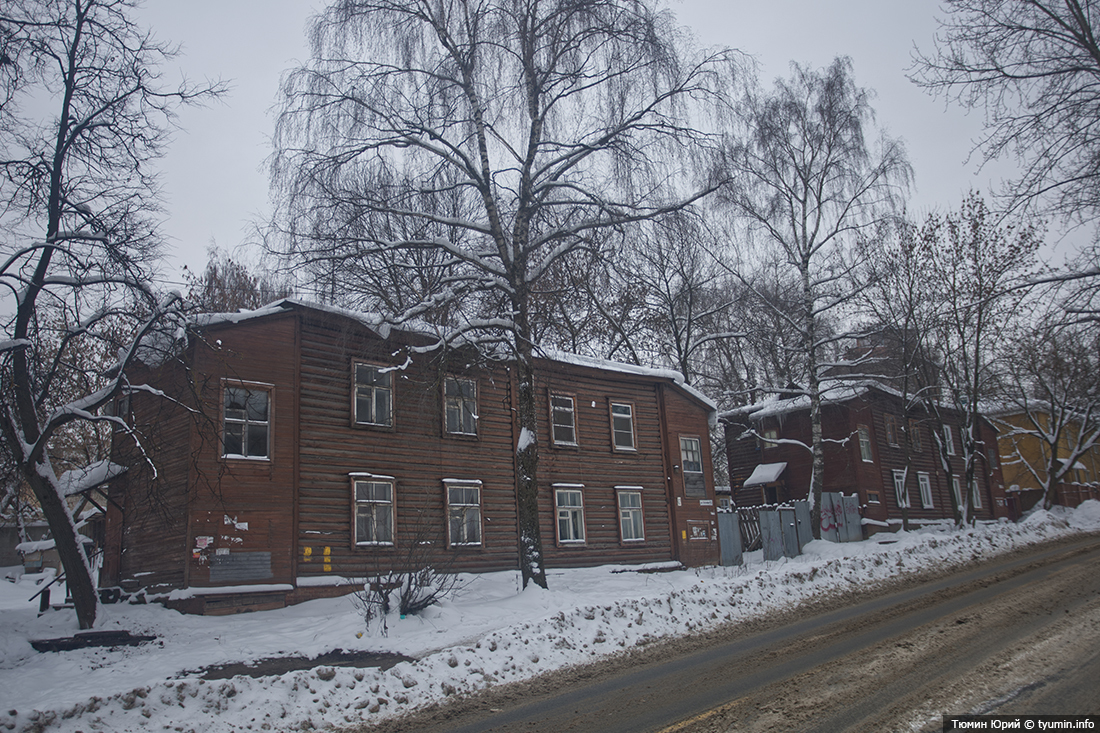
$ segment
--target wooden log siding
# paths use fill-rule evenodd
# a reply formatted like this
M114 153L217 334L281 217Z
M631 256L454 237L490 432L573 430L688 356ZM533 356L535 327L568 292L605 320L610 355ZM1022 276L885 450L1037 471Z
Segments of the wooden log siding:
M359 577L403 563L413 542L428 541L438 550L436 563L462 572L509 569L518 563L509 382L507 376L483 370L439 368L437 353L413 354L407 367L393 371L393 428L354 424L352 365L361 362L398 367L405 363L405 353L393 354L410 341L395 333L387 342L343 318L302 314L301 418L299 512L299 574ZM356 546L353 531L354 506L350 474L365 472L394 477L395 546ZM447 508L443 482L445 478L481 480L482 545L447 548ZM444 428L443 379L449 373L477 380L479 414L477 438L447 435Z

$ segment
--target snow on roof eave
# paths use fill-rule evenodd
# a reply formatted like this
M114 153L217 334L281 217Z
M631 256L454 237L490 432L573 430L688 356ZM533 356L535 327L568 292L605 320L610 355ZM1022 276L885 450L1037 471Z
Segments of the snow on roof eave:
M675 370L637 365L585 356L542 347L539 351L541 357L547 360L608 371L613 371L671 381L677 387L704 405L708 410L708 421L713 428L717 426L718 408L715 402L696 388L686 382L682 374Z

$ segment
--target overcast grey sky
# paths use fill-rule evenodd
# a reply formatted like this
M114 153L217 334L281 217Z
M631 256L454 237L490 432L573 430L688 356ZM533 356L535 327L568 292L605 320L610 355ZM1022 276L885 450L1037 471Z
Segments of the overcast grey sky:
M305 29L308 18L324 5L318 0L189 0L185 3L150 0L141 17L161 39L183 45L177 69L165 69L167 80L182 72L193 80L219 77L231 83L230 94L210 107L184 110L179 119L182 126L161 166L168 216L164 226L173 256L166 269L169 280L179 281L178 268L184 264L201 271L211 241L232 252L245 240L252 221L264 221L269 209L264 161L268 154L280 73L307 56ZM730 46L757 57L762 82L787 75L791 60L821 68L839 54L852 57L857 84L874 90L878 123L906 143L916 176L910 211L920 216L932 208L953 209L971 187L988 193L1011 168L1002 165L978 170L977 159L966 162L981 127L981 113L969 114L930 97L906 79L914 44L929 49L937 27L937 0L724 0L667 0L682 24L693 30L701 46Z

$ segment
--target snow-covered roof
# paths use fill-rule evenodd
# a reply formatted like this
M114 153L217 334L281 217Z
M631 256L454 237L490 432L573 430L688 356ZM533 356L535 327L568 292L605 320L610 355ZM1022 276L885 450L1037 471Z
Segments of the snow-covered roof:
M382 339L387 339L393 330L447 340L455 335L452 331L424 322L408 322L399 327L391 326L380 313L364 312L309 302L293 298L284 298L254 310L244 310L232 313L203 314L194 317L192 322L197 328L239 323L287 312L292 309L299 308L334 314L350 319L362 325ZM537 348L536 352L540 357L551 361L666 380L670 381L708 408L711 425L716 425L717 404L704 394L687 383L681 373L675 370L642 366L574 354L549 348Z
M772 483L778 480L780 476L787 466L787 462L778 462L774 463L760 464L755 467L752 474L747 478L743 484L744 487L748 487Z
M128 468L105 459L92 463L87 466L65 472L60 478L58 484L62 496L71 496L96 487L120 475Z
M804 394L789 398L783 398L778 395L773 395L759 402L750 405L734 408L721 414L721 419L738 419L759 420L770 417L788 414L810 409L810 396ZM820 385L822 404L839 404L863 395L872 388L899 395L896 391L877 383L866 381L841 381L824 382Z

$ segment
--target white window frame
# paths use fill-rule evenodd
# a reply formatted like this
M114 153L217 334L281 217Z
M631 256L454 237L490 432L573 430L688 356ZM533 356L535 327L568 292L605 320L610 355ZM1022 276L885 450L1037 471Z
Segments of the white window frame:
M447 505L447 518L448 546L453 547L483 546L482 499L482 484L481 480L443 479ZM476 535L475 539L468 536L472 528Z
M224 458L263 461L271 461L272 447L273 385L245 382L226 382L222 384L222 420L221 453ZM243 415L230 417L227 402L231 392L246 392L244 409L238 411ZM265 418L261 419L249 415L248 402L253 394L263 394L265 399ZM240 427L241 452L229 452L226 447L226 439L231 425ZM263 454L250 452L252 438L250 434L262 428L264 435L264 450Z
M973 497L973 509L983 509L982 505L979 488L976 480L971 483L972 489L971 493Z
M956 450L952 430L950 425L944 425L944 439L945 451L947 455L952 456L956 455Z
M704 473L703 466L703 456L701 438L690 436L680 436L681 460L681 465L684 473L696 473L700 474ZM689 454L697 454L698 460L689 460ZM694 447L689 446L688 443L694 443ZM689 463L693 466L689 468Z
M857 432L861 462L872 463L874 462L869 426L865 425L857 425Z
M350 474L353 510L352 530L354 544L359 547L370 546L394 546L396 529L395 494L396 480L391 476L383 476L367 473ZM362 511L369 511L372 519L371 526L376 528L372 539L360 539L359 521ZM378 515L384 513L388 516L388 538L379 538L378 528ZM371 487L364 498L360 498L359 489L360 484ZM375 496L374 492L379 487L385 487L386 496Z
M584 512L584 486L580 484L554 484L555 510L557 540L559 544L584 544L586 540L586 532Z
M623 543L639 543L645 541L644 517L642 494L642 487L628 486L616 487L616 500L619 516L620 538ZM624 499L628 499L629 504L624 504Z
M575 446L579 445L576 415L576 399L571 395L556 393L550 393L550 401L551 438L554 445ZM572 440L564 439L558 432L559 426L562 430L569 429L572 433ZM558 423L555 418L559 415L568 415L570 424ZM560 405L555 403L556 400L564 402ZM563 403L568 400L568 407Z
M353 414L355 424L392 428L395 405L393 372L391 367L365 362L355 362L352 369L353 393ZM375 382L360 382L359 375L360 368L373 370L378 375L384 375L388 382L387 386L381 386ZM387 414L383 417L378 415L378 400L380 394L385 394L387 401ZM360 401L361 395L365 400L365 404L369 405L369 415L364 416L360 414Z
M899 508L909 508L910 504L906 485L907 471L903 469L893 469L892 474L895 496Z
M961 480L956 476L952 476L952 488L957 504L960 508L965 508L964 499L961 492Z
M923 509L930 509L934 508L930 476L928 472L918 472L917 475L922 505Z
M634 404L627 402L610 402L610 416L613 448L617 451L635 452L637 448L634 421ZM620 444L619 440L620 436L629 436L629 445ZM617 425L617 421L626 420L628 429L624 429ZM620 409L620 413L616 414L616 408ZM625 408L625 413L621 412Z
M444 430L448 435L477 436L478 432L478 387L476 379L446 376L444 387ZM463 385L469 386L473 396L465 394L466 390L462 389ZM452 430L452 415L454 416L456 428ZM452 384L456 390L456 394L451 393Z
M774 448L778 446L778 430L775 428L767 428L762 431L762 436L761 440L764 449Z

